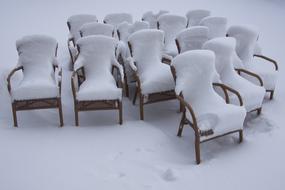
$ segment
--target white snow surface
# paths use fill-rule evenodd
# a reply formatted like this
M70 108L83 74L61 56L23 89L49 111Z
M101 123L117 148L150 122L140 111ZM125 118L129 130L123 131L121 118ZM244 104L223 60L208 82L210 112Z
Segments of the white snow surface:
M96 22L90 22L92 23L87 23L83 25L80 29L80 32L84 38L84 36L95 35L103 35L107 36L112 37L114 33L114 26L109 24L105 24Z
M7 190L16 190L20 189L37 190L59 189L63 190L108 189L128 190L159 189L169 190L178 189L205 189L238 190L242 189L277 190L284 189L285 164L284 137L285 131L284 124L285 90L283 82L285 78L284 62L285 26L281 24L285 15L285 3L281 0L214 0L138 1L123 0L119 1L111 0L78 0L61 1L51 0L47 1L29 0L22 1L14 0L2 0L0 4L1 26L1 33L0 94L0 189ZM265 53L276 60L279 65L279 77L277 81L274 99L269 102L267 94L263 104L262 114L257 117L255 113L248 114L244 123L244 143L238 144L236 135L230 135L205 143L201 144L201 155L202 161L200 165L195 165L194 134L190 127L185 127L182 139L176 136L178 126L181 116L177 111L179 107L176 100L152 104L145 106L145 121L139 121L138 105L133 106L129 99L123 97L123 113L124 123L121 127L117 123L117 111L109 111L87 112L80 113L80 127L74 127L73 99L70 86L69 55L66 43L68 35L68 29L65 23L68 17L75 14L95 14L101 23L106 14L114 12L130 12L136 20L140 20L145 11L157 11L164 8L174 14L185 15L189 9L206 9L211 10L213 16L222 16L228 18L228 26L239 24L252 24L259 28L259 43ZM62 99L65 127L58 128L58 110L39 110L18 112L18 128L13 127L11 103L6 84L6 78L10 70L16 66L18 57L15 45L15 41L26 35L43 34L54 37L59 43L58 62L63 66L62 91ZM13 78L14 83L23 76L18 71ZM132 87L131 96L134 92Z

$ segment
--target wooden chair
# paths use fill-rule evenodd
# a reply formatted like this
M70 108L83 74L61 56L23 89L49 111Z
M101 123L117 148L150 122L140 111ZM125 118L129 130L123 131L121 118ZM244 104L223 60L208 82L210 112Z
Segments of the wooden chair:
M277 81L278 65L276 61L264 55L255 54L256 50L256 43L258 38L258 34L255 28L251 26L240 26L231 26L227 32L227 36L235 38L237 42L236 51L237 57L236 55L235 65L236 71L243 77L247 79L255 84L264 86L266 92L270 92L270 99L273 99L276 83Z
M186 16L188 21L187 22L187 27L197 26L201 24L200 23L202 19L211 15L211 12L208 10L198 9L194 9L196 10L191 10L187 12Z
M164 59L169 59L169 56L165 55L162 55L164 36L163 31L156 30L152 29L146 29L133 33L129 38L128 43L131 55L129 59L129 63L135 74L136 82L137 83L135 95L133 101L134 105L136 100L137 94L140 99L140 119L143 120L144 118L144 110L143 108L145 104L154 103L160 101L164 101L168 100L175 99L174 87L174 83L169 66L161 61Z
M124 77L123 68L117 61L115 57L115 50L118 42L113 38L101 35L97 35L95 36L89 36L81 38L77 43L79 54L75 64L75 70L72 75L71 82L74 101L75 121L75 125L78 126L79 122L78 114L80 111L105 110L117 109L119 112L119 122L121 125L123 121L122 116L122 93L123 79ZM115 68L120 72L121 78L119 86L117 84L112 73ZM78 72L83 73L83 79L78 76Z
M209 39L211 39L219 37L225 37L227 32L227 18L223 17L209 16L204 18L203 18L200 23L201 27L202 26L208 27L209 31L208 35Z
M59 110L60 126L63 126L63 120L61 100L61 71L56 60L57 50L57 44L56 40L50 37L42 35L34 35L30 36L26 36L17 41L16 44L19 57L18 64L9 74L7 80L7 87L12 99L12 106L14 126L18 127L16 111L20 111L36 109L41 109L58 108ZM15 72L20 70L23 72L23 77L21 81L18 85L12 86L11 79Z
M214 67L215 56L213 52L208 50L191 50L178 55L174 58L171 65L172 67L172 71L176 80L175 92L177 96L184 108L177 135L181 137L185 123L187 124L194 130L195 136L195 141L196 163L199 164L201 160L200 157L200 144L229 134L235 133L239 133L239 142L242 142L243 138L243 124L246 114L245 107L228 104L217 94L215 92L213 88L212 83L215 68Z

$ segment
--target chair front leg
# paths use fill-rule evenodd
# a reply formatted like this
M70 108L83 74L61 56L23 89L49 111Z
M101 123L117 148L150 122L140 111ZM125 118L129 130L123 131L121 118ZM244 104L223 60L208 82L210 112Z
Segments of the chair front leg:
M200 155L200 138L199 133L198 135L195 131L195 148L196 162L198 164L200 164L201 160Z
M75 120L75 126L78 127L79 125L79 116L78 118L79 113L77 112L79 112L77 104L78 104L78 101L75 101L74 106Z
M122 125L123 121L123 120L122 113L123 115L122 110L122 101L120 100L118 100L118 104L119 114L119 124Z
M181 137L182 135L183 130L185 122L185 109L182 114L181 120L179 126L177 134L178 137Z
M239 142L240 144L243 140L243 130L240 130L239 133Z
M60 127L63 127L64 123L63 120L63 116L62 107L61 98L58 98L57 102L58 101L59 116L60 122Z
M136 86L133 100L133 105L135 105L138 92L138 87Z
M12 104L12 111L13 115L14 127L18 127L17 119L16 108L16 104L14 101Z
M141 94L141 92L139 92L140 100L140 120L144 120L144 107L143 109L144 104L143 102L144 100L144 96L145 95Z

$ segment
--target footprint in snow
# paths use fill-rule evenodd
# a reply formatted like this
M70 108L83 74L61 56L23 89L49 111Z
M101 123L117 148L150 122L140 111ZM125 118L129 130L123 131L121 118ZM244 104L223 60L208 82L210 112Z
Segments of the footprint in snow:
M170 182L171 181L175 181L177 179L172 169L168 169L164 172L163 172L162 176L161 176L163 180Z

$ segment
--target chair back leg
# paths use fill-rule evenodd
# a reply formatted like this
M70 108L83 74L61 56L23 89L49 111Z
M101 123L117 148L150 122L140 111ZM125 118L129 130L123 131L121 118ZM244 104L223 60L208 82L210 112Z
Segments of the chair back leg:
M140 93L139 92L140 96L140 120L144 120L144 107L143 109L144 103L143 104L144 99L144 96Z
M74 106L75 120L75 126L78 127L79 125L79 120L78 113L77 102L75 102Z
M13 117L14 127L18 127L17 118L16 110L16 106L15 103L12 103L12 107Z
M201 161L200 156L200 140L199 133L198 135L195 131L195 148L196 162L198 164L200 164Z
M240 130L239 133L239 142L240 144L243 140L243 130Z
M58 102L59 114L60 123L60 127L63 127L64 123L63 120L63 116L62 107L61 98L58 98Z
M121 126L123 122L122 113L122 101L118 100L118 104L119 114L119 123Z

